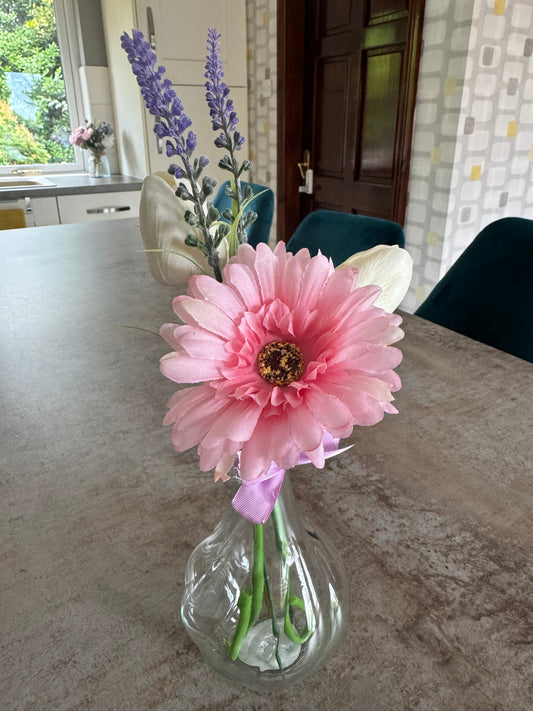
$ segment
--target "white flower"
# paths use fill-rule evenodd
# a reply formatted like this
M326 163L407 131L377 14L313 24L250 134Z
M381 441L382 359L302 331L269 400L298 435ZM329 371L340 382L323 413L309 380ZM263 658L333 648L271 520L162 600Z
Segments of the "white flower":
M106 150L110 150L113 147L115 139L114 133L110 135L105 135L102 139L102 144Z
M378 245L370 249L360 252L353 255L337 268L350 267L355 267L358 271L359 276L357 286L378 285L382 288L382 292L373 304L391 313L397 308L407 292L411 281L413 265L411 256L406 250L397 246Z
M212 274L212 270L202 252L196 247L185 244L185 239L189 234L196 235L201 239L200 229L192 227L185 221L184 216L187 210L195 211L193 203L177 198L175 194L176 184L174 177L162 171L147 177L143 182L139 212L141 232L146 250L162 250L160 251L147 251L148 264L153 277L162 284L177 286L186 285L191 275L205 273ZM227 262L227 246L224 239L218 249L221 267Z

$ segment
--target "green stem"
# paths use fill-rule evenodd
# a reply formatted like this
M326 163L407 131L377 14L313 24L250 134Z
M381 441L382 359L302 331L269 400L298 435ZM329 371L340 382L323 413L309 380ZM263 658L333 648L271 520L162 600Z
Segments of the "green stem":
M273 636L276 640L276 648L275 655L278 666L280 670L283 670L283 665L279 653L280 630L277 624L274 602L271 592L270 585L266 569L265 566L264 575L265 586L267 598L271 613L272 629Z
M264 524L254 524L254 543L252 575L252 589L243 589L238 601L239 617L235 633L229 647L229 655L232 660L237 659L243 642L249 631L256 623L260 616L264 601L271 615L272 632L276 642L275 656L279 669L283 671L283 664L279 655L280 631L276 617L276 611L266 567L264 547ZM287 560L289 548L289 544L279 501L277 500L271 514L275 537L276 545L282 560L282 583L286 581L285 607L284 614L284 631L287 637L296 644L304 644L311 636L314 630L306 625L304 630L300 635L293 624L290 617L291 607L296 608L306 613L305 602L300 598L290 594L290 567Z
M288 549L288 541L280 506L279 499L276 499L272 512L272 518L276 541L276 546L282 557L283 562L286 566L286 561Z
M249 627L252 627L257 621L260 615L263 605L264 589L264 569L265 565L264 546L264 524L254 524L254 559L252 573L252 603Z
M287 562L287 557L289 545L281 511L279 500L276 500L272 513L272 517L276 540L276 545L282 558L284 569L284 577L287 582L287 588L285 600L285 610L284 631L287 637L296 644L304 644L311 636L314 630L306 625L304 630L300 635L291 621L290 612L291 606L297 608L306 613L305 602L300 598L290 594L290 567Z
M203 234L205 248L209 264L213 269L216 281L223 282L219 261L218 251L214 245L213 239L210 234L205 215L202 200L196 182L192 167L188 159L186 160L182 155L182 162L185 168L190 185L195 205L195 212L198 219L200 228Z
M250 616L252 604L252 594L250 590L246 589L242 591L239 597L238 606L240 613L236 629L230 646L229 653L230 659L234 661L238 658L240 648L248 632Z

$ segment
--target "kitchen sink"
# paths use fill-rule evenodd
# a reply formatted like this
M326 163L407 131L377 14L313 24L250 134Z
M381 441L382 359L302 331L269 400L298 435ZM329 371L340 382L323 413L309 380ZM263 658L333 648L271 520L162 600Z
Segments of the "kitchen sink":
M53 186L56 184L47 178L39 176L32 176L27 175L23 176L0 176L0 191L6 189L29 188L48 186Z

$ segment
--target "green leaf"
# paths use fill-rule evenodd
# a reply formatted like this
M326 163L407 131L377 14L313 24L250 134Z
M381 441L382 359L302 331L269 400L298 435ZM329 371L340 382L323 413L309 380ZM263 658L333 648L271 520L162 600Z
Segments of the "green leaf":
M229 232L226 238L228 245L228 257L230 258L236 254L239 245L238 230L239 221L240 221L246 209L251 202L262 194L268 190L266 189L254 195L253 195L248 199L244 201L238 214L235 216Z

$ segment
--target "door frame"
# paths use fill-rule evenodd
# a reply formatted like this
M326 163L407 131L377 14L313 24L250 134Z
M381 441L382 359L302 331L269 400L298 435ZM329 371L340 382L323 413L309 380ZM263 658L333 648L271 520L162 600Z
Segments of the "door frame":
M288 241L300 221L300 202L298 188L302 183L297 165L302 160L303 146L302 128L303 124L304 85L304 68L306 0L278 0L277 5L277 122L278 126L277 149L277 224L278 240Z
M304 148L302 130L303 120L305 52L306 0L277 0L277 118L278 122L277 173L277 225L278 239L288 241L300 221L300 195L298 188L302 183L297 166L301 162ZM399 173L394 192L393 205L393 219L403 225L407 206L409 171L417 83L422 41L422 32L425 0L411 0L408 28L408 43L407 62L408 90L400 120L400 129L402 133L399 155L396 160L399 167ZM414 41L417 36L419 41Z

